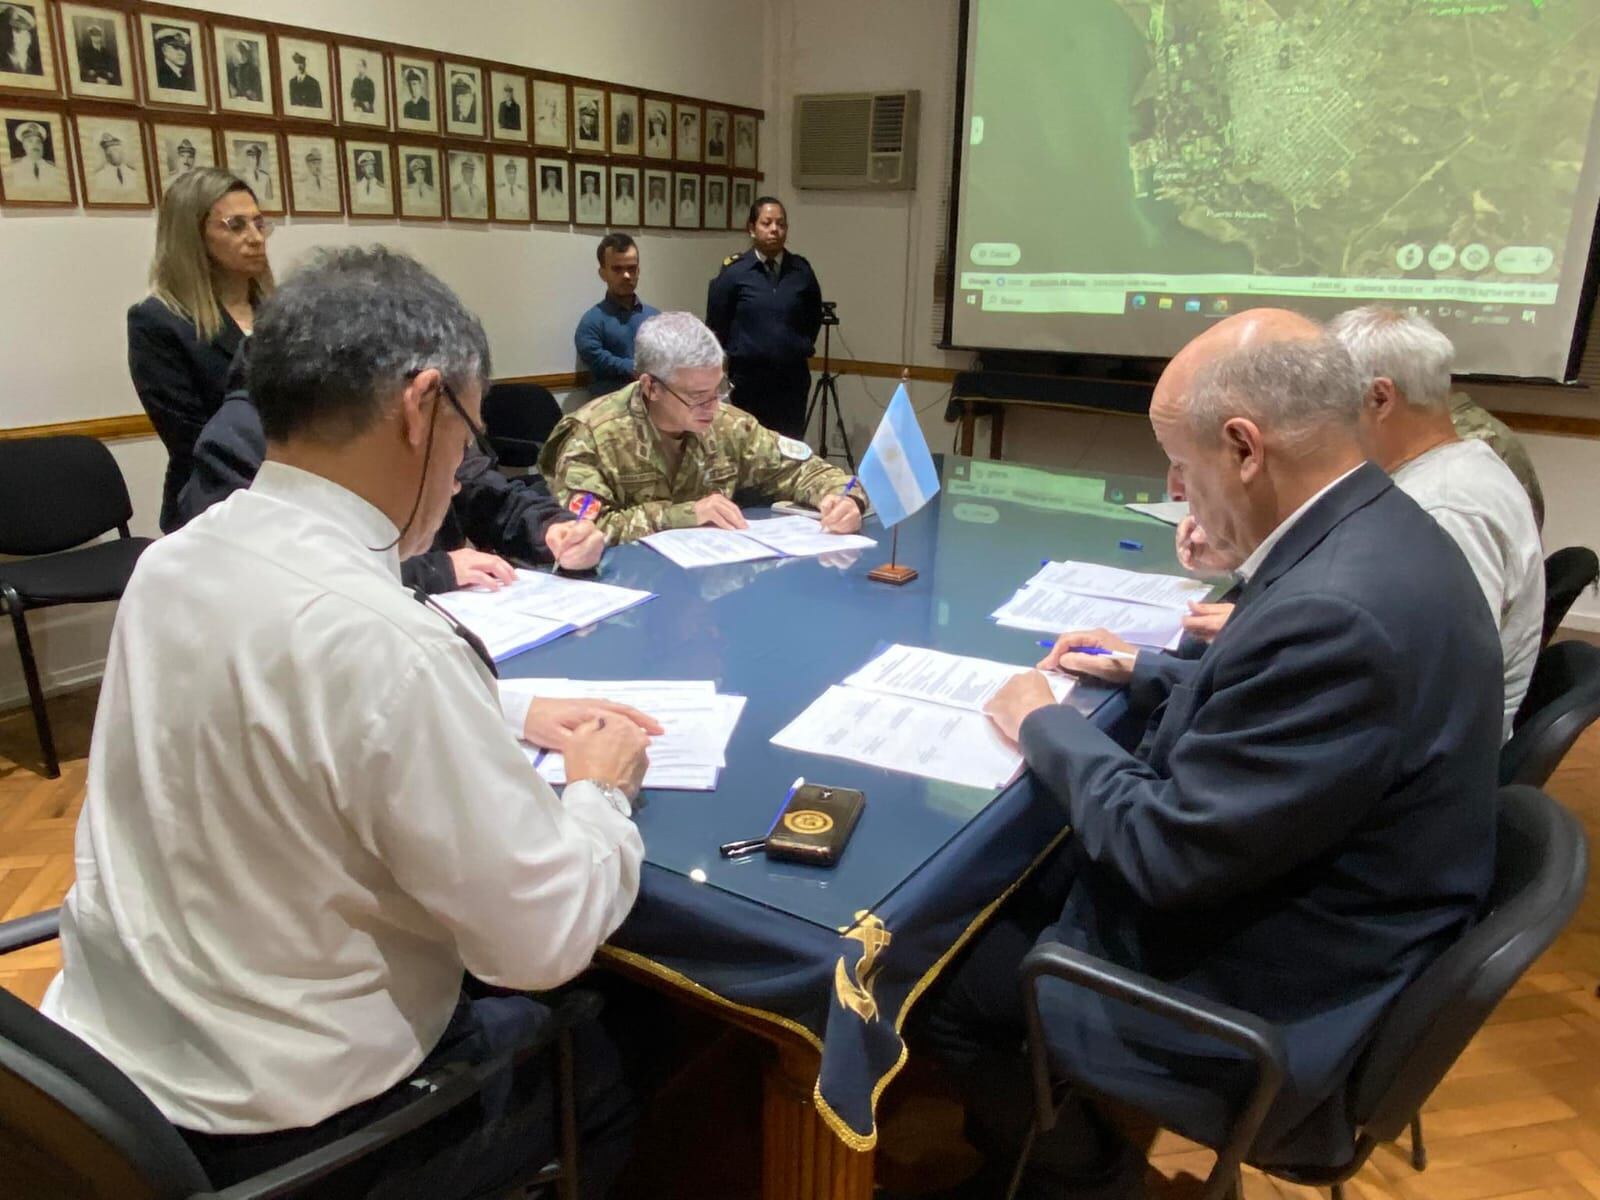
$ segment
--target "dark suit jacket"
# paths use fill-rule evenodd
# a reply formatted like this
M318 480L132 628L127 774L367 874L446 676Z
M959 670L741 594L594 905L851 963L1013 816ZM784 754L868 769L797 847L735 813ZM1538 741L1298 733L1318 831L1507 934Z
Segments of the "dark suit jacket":
M213 341L201 341L191 320L175 313L153 295L131 307L127 319L129 369L138 397L169 455L159 525L164 533L178 526L177 496L190 475L192 448L206 422L219 410L225 395L230 364L245 335L226 312L222 329Z
M786 250L775 287L753 248L726 265L709 285L706 324L718 338L730 358L772 364L789 365L806 362L814 352L822 315L822 295L819 283L807 260Z
M1491 880L1501 667L1496 630L1461 552L1431 518L1368 463L1325 495L1287 532L1240 594L1238 609L1198 661L1141 653L1129 695L1136 708L1165 709L1140 758L1133 757L1067 706L1044 709L1024 721L1020 742L1036 783L1068 808L1080 865L1058 925L1042 934L1262 1016L1284 1029L1289 1080L1256 1148L1268 1162L1315 1161L1350 1141L1342 1084L1384 1008L1473 918ZM1190 1135L1215 1136L1225 1115L1210 1092L1242 1096L1250 1080L1222 1047L1063 988L1046 998L1051 1048L1117 1097L1190 1113Z
M514 480L489 467L488 460L471 447L456 476L461 485L432 549L402 562L402 578L406 585L437 593L456 588L448 551L462 547L468 539L481 548L533 564L553 561L543 537L550 524L574 518L553 500L541 477L535 475ZM235 390L203 430L194 448L194 469L178 500L178 525L184 524L233 492L250 485L266 456L266 441L259 414L246 393Z

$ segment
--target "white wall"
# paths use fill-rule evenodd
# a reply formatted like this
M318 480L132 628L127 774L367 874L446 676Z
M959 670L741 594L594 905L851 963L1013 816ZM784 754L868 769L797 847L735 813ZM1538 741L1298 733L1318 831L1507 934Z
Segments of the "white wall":
M764 6L742 0L674 0L670 5L627 0L453 0L276 0L267 6L245 0L196 0L191 7L307 25L336 34L361 35L756 108L764 102ZM0 356L7 364L7 386L0 398L0 428L138 413L126 366L125 310L144 294L155 222L153 213L79 212L69 215L0 208L0 256L7 279L32 281L28 290L0 289ZM602 294L592 252L599 231L546 227L471 227L285 218L271 241L272 264L281 275L315 245L382 242L414 254L452 285L485 320L499 376L576 370L571 337L578 315ZM644 262L642 293L653 305L703 311L706 283L730 249L741 249L742 234L638 232ZM57 689L94 677L104 657L111 605L34 615L29 626L50 687ZM154 535L166 455L154 438L113 445L134 497L137 531ZM9 621L0 636L0 706L24 697Z
M942 202L948 183L958 37L956 0L772 0L768 25L767 142L768 188L788 202L792 247L813 261L827 297L839 301L847 357L965 368L969 355L938 351L934 326L934 280L945 234ZM912 193L865 194L794 190L791 180L792 104L796 93L904 89L921 90L918 188ZM1005 457L1063 467L1080 464L1113 471L1164 473L1164 460L1143 418L1015 409L1006 416ZM1547 500L1546 545L1552 549L1577 543L1600 548L1600 440L1529 435L1524 439L1541 477ZM1600 398L1588 392L1497 387L1471 389L1488 408L1600 417ZM859 452L894 386L890 380L850 378L839 383L850 432ZM911 395L935 450L951 445L952 428L941 421L943 385L915 384ZM1600 631L1600 596L1588 592L1574 607L1569 625ZM981 421L976 451L987 453L986 431Z

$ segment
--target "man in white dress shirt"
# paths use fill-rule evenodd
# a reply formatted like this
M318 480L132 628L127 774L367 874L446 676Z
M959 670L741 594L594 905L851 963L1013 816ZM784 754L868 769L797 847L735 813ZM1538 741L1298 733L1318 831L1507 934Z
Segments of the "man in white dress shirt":
M1453 538L1470 565L1500 633L1505 691L1502 739L1510 738L1513 719L1526 694L1543 636L1544 572L1540 537L1527 491L1487 443L1457 435L1451 416L1451 369L1455 352L1450 340L1425 319L1373 305L1339 314L1328 326L1370 380L1362 411L1362 440L1368 455Z
M62 910L63 971L50 986L43 1010L111 1060L177 1125L219 1188L343 1135L418 1094L414 1079L449 1062L479 1061L536 1031L548 1010L528 994L468 997L463 973L506 989L552 989L579 974L634 904L643 848L630 816L646 761L642 730L611 712L563 737L570 784L559 798L532 768L516 737L534 722L527 705L498 700L492 669L446 620L399 585L399 560L426 547L444 517L490 370L484 329L448 289L413 261L380 248L327 251L282 285L256 317L249 377L268 440L268 458L253 483L150 549L124 593L105 673L76 845L76 883ZM327 1195L448 1198L492 1194L552 1152L548 1064L535 1061L473 1102L326 1182ZM630 1107L611 1044L595 1025L577 1030L584 1195L601 1195L625 1157Z

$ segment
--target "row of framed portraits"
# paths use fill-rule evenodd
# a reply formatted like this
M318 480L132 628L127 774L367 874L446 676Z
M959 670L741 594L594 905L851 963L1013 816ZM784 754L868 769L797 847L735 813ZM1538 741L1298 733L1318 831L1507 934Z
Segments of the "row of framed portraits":
M161 117L105 107L66 113L46 107L0 107L8 158L0 173L0 201L8 205L75 207L81 183L82 203L91 208L150 208L180 175L198 167L225 166L251 186L264 213L281 215L525 223L536 221L576 225L721 230L741 228L756 191L756 178L714 172L650 167L647 163L522 152L517 148L431 139L373 139L346 129L340 138L325 130L282 131L269 125ZM69 163L69 142L77 167Z
M522 143L560 151L757 169L760 113L688 98L656 95L476 59L442 56L412 48L126 0L0 0L0 91L136 104L150 108L361 127L374 131Z

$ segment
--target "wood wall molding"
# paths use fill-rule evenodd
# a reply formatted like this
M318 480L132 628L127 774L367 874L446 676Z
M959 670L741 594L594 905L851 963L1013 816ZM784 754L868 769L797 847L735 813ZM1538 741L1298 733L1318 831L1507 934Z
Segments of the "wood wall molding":
M1600 418L1578 417L1514 411L1493 411L1493 415L1518 432L1592 439L1600 439Z
M148 417L142 413L22 427L0 428L0 440L14 440L63 435L87 435L105 441L117 441L154 436L154 431Z
M900 379L903 371L907 371L911 380L916 381L952 384L958 372L954 368L842 358L831 359L831 369L835 375L856 375L875 378ZM810 361L811 370L820 372L823 368L823 360L814 356Z

